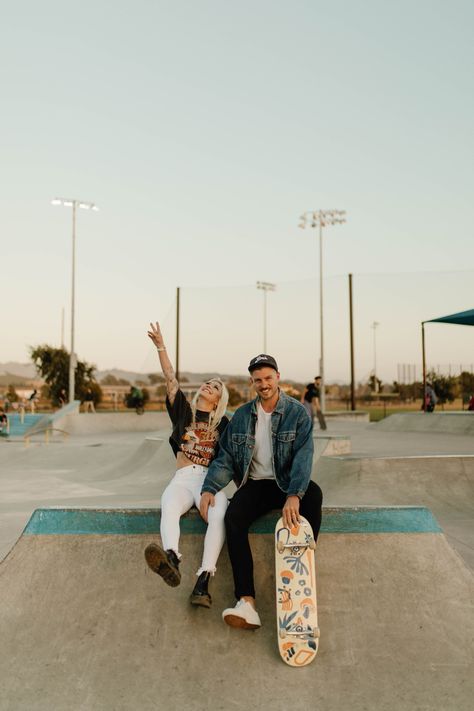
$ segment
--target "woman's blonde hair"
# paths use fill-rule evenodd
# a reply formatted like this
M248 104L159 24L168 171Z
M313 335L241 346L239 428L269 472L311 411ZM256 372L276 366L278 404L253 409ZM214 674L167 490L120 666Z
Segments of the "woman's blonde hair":
M221 386L221 394L215 410L211 411L209 414L209 430L212 431L217 429L226 412L229 396L227 388L223 381L217 377L215 378L210 378L207 382L218 382ZM200 387L192 399L191 407L194 424L196 421L196 416L197 404L199 397Z

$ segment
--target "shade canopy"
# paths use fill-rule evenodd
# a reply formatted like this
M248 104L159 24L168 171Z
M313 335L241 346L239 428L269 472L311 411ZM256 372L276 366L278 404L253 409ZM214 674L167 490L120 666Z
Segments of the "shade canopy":
M456 324L463 325L469 325L474 326L474 309L469 310L449 315L442 317L435 318L425 322L440 322Z

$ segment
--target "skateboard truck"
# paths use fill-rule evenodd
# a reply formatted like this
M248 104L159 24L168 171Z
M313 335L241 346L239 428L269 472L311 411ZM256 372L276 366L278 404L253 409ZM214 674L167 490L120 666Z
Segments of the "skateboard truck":
M279 634L280 638L285 638L289 636L293 636L301 638L307 638L305 637L316 638L320 638L320 630L318 626L317 628L313 628L308 630L300 631L291 631L284 629L280 629Z
M284 552L285 548L295 549L304 548L309 548L312 550L316 550L316 543L313 537L306 543L285 543L282 541L277 541L277 549L280 554Z

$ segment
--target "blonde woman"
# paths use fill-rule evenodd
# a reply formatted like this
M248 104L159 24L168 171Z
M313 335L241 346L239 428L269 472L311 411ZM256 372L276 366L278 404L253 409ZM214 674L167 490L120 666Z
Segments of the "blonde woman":
M159 324L156 322L147 333L157 349L167 388L166 405L173 427L170 443L177 460L177 471L161 496L161 522L160 531L162 546L152 542L145 550L145 558L150 568L164 579L167 584L173 587L179 585L181 578L179 567L181 556L179 551L180 517L195 504L199 511L202 485L209 465L218 450L218 443L229 421L225 414L228 400L228 390L219 378L213 378L201 385L190 404L180 388L168 356ZM217 560L225 539L224 517L227 507L227 498L223 492L216 495L214 506L209 510L208 525L205 537L202 563L197 572L198 579L190 597L191 604L210 608L212 602L208 587L210 578L215 573Z

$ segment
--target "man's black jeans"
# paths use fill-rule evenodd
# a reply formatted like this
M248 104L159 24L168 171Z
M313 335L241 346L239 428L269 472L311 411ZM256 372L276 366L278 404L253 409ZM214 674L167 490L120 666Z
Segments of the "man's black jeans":
M287 496L278 486L274 480L255 480L249 479L245 485L236 491L229 504L225 518L227 545L233 571L236 599L246 596L255 597L255 592L253 576L253 560L248 537L249 527L256 519L272 509L283 509ZM317 539L321 523L322 491L316 483L311 481L305 494L300 503L300 514L308 520L312 527L315 539Z

